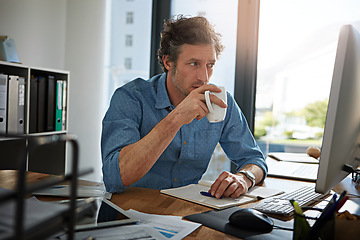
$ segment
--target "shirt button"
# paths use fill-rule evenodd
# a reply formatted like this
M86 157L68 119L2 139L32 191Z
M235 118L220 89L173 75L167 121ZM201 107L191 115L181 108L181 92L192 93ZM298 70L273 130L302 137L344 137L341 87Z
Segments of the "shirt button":
M179 161L178 163L179 165L182 164L182 161Z
M188 142L184 141L184 145L188 144L186 143Z
M177 178L176 179L175 177L174 182L177 182Z

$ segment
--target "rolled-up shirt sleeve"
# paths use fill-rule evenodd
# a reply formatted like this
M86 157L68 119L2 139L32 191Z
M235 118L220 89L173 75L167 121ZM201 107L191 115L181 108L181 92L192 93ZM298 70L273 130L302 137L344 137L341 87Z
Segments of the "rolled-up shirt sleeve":
M135 97L129 94L123 89L117 89L113 95L107 112L102 122L101 150L103 165L103 180L108 192L122 192L125 188L122 182L119 167L119 154L122 148L140 140L139 127L141 108L139 101L137 101Z

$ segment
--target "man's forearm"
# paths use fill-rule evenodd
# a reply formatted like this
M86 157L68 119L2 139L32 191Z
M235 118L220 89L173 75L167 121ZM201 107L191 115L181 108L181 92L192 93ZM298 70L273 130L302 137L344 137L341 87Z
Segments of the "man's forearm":
M182 125L176 117L176 114L172 114L172 112L154 127L147 135L137 142L121 149L119 156L119 165L121 178L124 186L128 186L136 182L148 172L171 142Z

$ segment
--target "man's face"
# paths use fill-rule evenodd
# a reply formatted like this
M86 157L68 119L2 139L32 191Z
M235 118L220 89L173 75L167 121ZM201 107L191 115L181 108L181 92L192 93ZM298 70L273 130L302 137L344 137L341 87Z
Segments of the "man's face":
M181 48L181 50L175 65L173 62L168 69L168 75L170 75L170 81L168 81L168 90L171 95L173 93L179 96L182 95L182 98L184 98L193 90L209 82L210 77L212 76L213 70L214 65L216 61L216 56L214 46L210 44L195 45L185 44Z

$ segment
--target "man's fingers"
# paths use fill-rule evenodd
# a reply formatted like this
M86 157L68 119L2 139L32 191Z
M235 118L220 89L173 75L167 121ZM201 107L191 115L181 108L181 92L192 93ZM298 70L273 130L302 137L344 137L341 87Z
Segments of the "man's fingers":
M243 188L237 188L237 190L228 197L235 198L236 198L243 194L247 192L248 191Z
M233 180L229 179L230 173L229 173L225 171L224 172L220 174L220 175L213 184L210 189L210 193L217 198L220 198L223 194L232 181Z
M211 194L217 198L220 198L221 196L226 197L236 198L245 193L248 191L247 185L244 179L240 178L235 175L228 172L224 171L216 180L212 185L209 191Z
M237 191L238 187L238 184L235 182L231 182L224 191L223 195L224 197L228 197L230 196Z
M200 87L193 91L198 91L202 93L202 94L206 93L204 92L207 91L219 93L221 92L221 89L215 85L211 84L204 84L204 85Z
M219 106L223 108L226 108L227 106L227 105L223 100L212 94L209 94L210 102L214 103Z
M206 103L202 103L201 105L200 103L200 108L198 112L200 114L195 118L198 120L202 119L203 118L207 115L209 111L205 104Z

